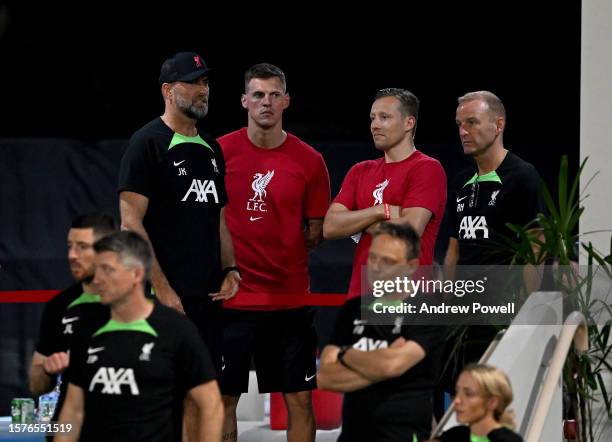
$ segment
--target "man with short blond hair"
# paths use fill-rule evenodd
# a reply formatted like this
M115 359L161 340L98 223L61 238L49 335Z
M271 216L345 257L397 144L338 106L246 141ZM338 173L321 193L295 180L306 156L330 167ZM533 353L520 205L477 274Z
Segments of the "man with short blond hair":
M542 208L540 194L540 177L534 166L519 157L505 147L506 111L501 99L489 91L475 91L459 97L455 117L464 154L474 159L474 164L460 172L451 183L447 210L448 222L451 232L444 262L445 276L449 279L480 279L486 274L487 287L504 288L502 272L485 270L510 264L513 257L510 248L501 247L505 238L513 238L516 234L507 227L508 223L524 226L535 219ZM469 326L463 336L462 345L458 345L456 335L447 341L447 358L450 362L443 376L443 387L453 393L456 379L464 365L471 362L478 362L499 329L491 325ZM537 289L541 278L538 269L532 266L525 266L522 273L529 293ZM495 295L501 297L502 290L496 290Z
M446 175L440 163L417 149L414 141L418 117L419 101L415 95L405 89L389 88L378 91L371 107L370 116L370 128L375 147L385 154L379 159L360 162L351 168L344 179L341 189L326 214L323 228L325 239L337 239L352 236L358 243L353 263L353 268L349 291L349 298L365 294L368 287L362 287L362 268L366 265L368 249L371 243L371 232L380 223L384 221L412 226L421 237L420 266L429 266L433 264L434 247L446 204Z

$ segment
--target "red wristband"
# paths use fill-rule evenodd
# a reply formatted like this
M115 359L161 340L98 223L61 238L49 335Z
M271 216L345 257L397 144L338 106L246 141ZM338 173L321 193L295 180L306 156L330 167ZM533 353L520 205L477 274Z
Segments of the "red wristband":
M385 203L384 204L384 210L385 220L390 220L391 218L391 213L389 204Z

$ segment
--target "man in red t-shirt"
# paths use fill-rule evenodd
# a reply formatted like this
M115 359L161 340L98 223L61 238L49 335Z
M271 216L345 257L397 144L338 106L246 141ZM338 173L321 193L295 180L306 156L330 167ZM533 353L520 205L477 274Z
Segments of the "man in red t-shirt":
M329 176L322 155L293 135L282 130L282 114L289 104L284 73L278 67L268 64L257 64L245 73L245 92L242 96L242 105L248 112L248 126L219 138L225 158L228 201L225 211L227 226L232 235L237 264L241 275L241 284L237 297L225 302L223 368L220 379L226 414L223 440L236 440L236 408L241 393L248 391L248 375L252 356L255 362L260 392L283 392L288 408L289 421L287 435L289 441L314 441L315 425L310 392L316 388L316 334L312 323L313 309L289 301L292 296L309 294L308 251L322 241L323 218L329 206L330 196Z
M443 215L446 201L446 176L440 162L415 149L414 138L417 123L419 103L418 98L407 90L391 88L380 90L376 95L370 113L371 131L376 149L384 151L384 157L359 163L352 167L345 178L341 188L326 214L323 227L325 239L336 239L352 236L358 243L354 259L352 275L349 291L349 298L363 295L368 288L362 277L362 269L366 264L371 238L370 232L382 221L388 220L393 223L410 224L421 237L420 266L432 266L435 242Z

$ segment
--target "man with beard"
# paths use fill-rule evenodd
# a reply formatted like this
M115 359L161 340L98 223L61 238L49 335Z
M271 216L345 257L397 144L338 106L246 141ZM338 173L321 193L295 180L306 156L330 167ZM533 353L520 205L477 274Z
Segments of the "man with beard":
M136 233L126 231L107 236L94 244L96 268L94 283L100 295L100 302L110 308L111 318L89 336L75 343L69 372L71 376L66 399L60 415L60 422L73 424L72 432L57 435L58 441L137 441L158 442L180 441L180 425L172 417L176 412L175 405L188 395L195 405L196 416L194 420L192 440L204 442L220 441L223 410L215 372L207 351L192 322L182 314L145 297L145 283L150 270L152 257L149 244Z
M32 359L29 380L30 391L35 397L54 389L57 375L63 373L69 364L69 350L77 333L83 335L89 331L93 332L109 319L108 308L100 304L100 298L95 293L92 282L95 271L94 263L95 253L93 247L94 242L116 230L116 224L111 216L101 213L92 213L77 216L73 221L67 237L69 263L71 272L77 283L59 294L45 305L40 326L39 341ZM66 379L63 379L55 415L57 415L63 401L68 383Z
M366 263L368 251L372 238L369 232L381 222L386 220L393 223L411 225L421 237L421 253L419 257L421 266L430 266L433 262L434 247L446 201L446 175L439 162L416 149L414 141L418 115L419 101L415 95L404 89L381 89L376 95L370 113L371 131L376 149L385 153L382 158L358 163L350 169L344 180L340 191L329 208L324 220L323 231L325 239L335 239L352 236L358 241L353 264L353 270L349 291L349 298L362 295L362 268Z
M209 83L209 70L202 58L196 53L180 52L165 61L161 68L159 83L165 106L164 114L148 123L133 135L121 163L119 179L120 205L122 228L137 232L150 242L154 252L151 279L153 289L160 302L188 315L196 324L210 352L217 371L221 368L222 306L220 301L235 296L240 278L235 265L232 241L225 224L224 209L227 200L224 182L225 164L221 150L215 139L198 131L197 124L208 113Z

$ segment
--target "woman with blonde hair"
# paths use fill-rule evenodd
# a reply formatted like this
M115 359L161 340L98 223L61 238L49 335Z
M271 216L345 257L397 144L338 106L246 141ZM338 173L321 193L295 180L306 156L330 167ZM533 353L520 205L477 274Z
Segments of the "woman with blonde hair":
M511 430L515 426L512 412L507 409L513 398L512 388L508 378L504 372L494 366L483 364L470 364L464 368L457 381L454 402L457 422L468 425L455 426L432 441L444 442L523 442L522 437Z

